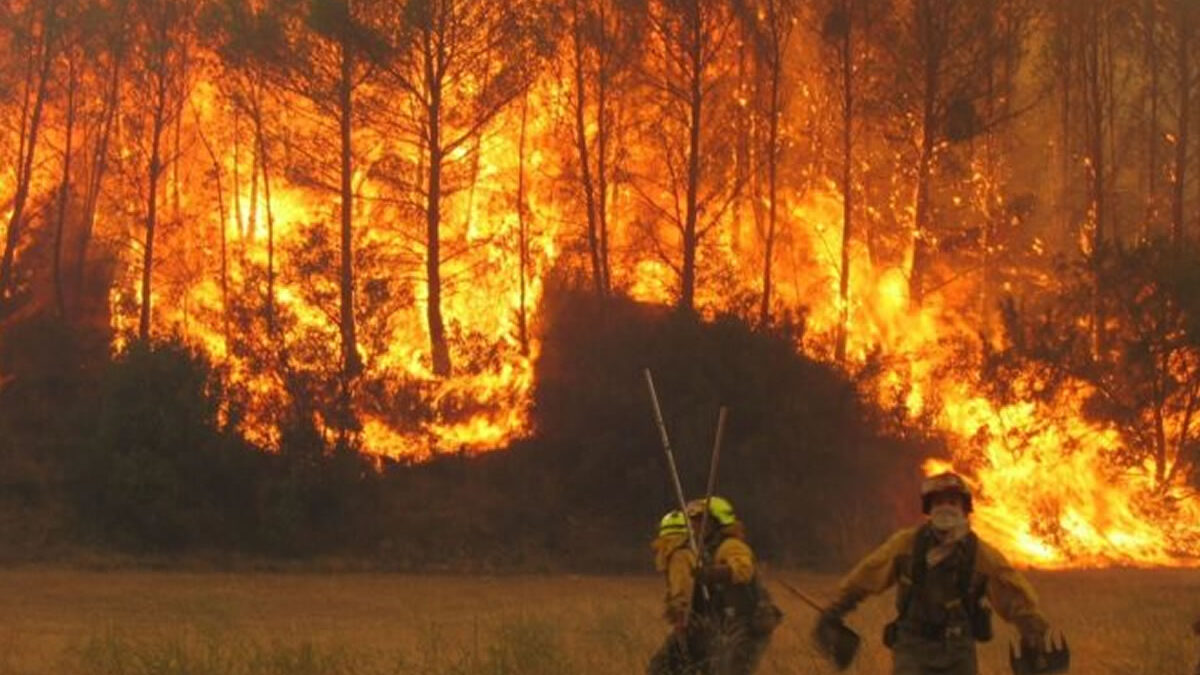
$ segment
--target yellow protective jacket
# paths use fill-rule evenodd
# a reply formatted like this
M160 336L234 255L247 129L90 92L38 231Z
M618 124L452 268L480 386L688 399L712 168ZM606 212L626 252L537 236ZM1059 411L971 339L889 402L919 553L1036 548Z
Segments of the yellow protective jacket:
M1022 636L1042 638L1049 625L1039 609L1036 593L1023 575L1010 564L999 550L980 539L978 543L971 587L977 587L986 580L987 600L1000 617L1017 626ZM901 562L912 556L919 526L900 530L857 564L839 583L840 602L852 606L865 597L883 592L897 582L902 573ZM909 583L905 577L901 583Z
M656 570L665 573L667 589L665 600L665 617L672 622L687 616L690 611L695 585L695 571L697 564L695 556L689 547L686 534L670 534L656 538L652 544L655 555ZM712 564L729 566L732 584L749 584L754 580L756 566L753 552L747 544L740 524L734 524L723 528L721 540L712 556Z

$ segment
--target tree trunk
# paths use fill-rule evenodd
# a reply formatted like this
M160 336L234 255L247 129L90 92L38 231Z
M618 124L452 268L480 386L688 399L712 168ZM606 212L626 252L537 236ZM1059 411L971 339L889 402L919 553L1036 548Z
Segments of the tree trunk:
M141 342L149 341L152 306L152 277L154 240L157 226L158 190L159 182L162 172L161 143L167 122L168 75L165 71L168 66L164 57L156 74L156 95L154 105L152 128L152 143L148 174L147 214L145 225L146 229L143 253L141 289L142 304L140 312L138 337Z
M917 170L917 185L915 205L915 223L913 235L913 253L910 277L910 302L916 307L921 307L926 292L925 279L931 253L929 249L932 169L935 151L938 119L936 107L940 86L939 75L942 53L935 41L942 38L928 0L918 0L917 6L919 27L925 47L922 100L921 144Z
M93 232L103 178L107 168L108 148L120 103L121 69L123 54L118 52L113 54L113 63L107 84L108 88L103 105L100 134L93 153L81 218L82 223L77 252L75 274L75 296L79 305L83 303L86 270L87 252Z
M1146 139L1147 147L1146 196L1144 223L1142 230L1143 239L1149 234L1151 229L1158 221L1158 201L1159 143L1160 131L1159 127L1160 65L1157 30L1156 0L1146 0L1143 10L1145 61L1144 67L1149 74L1150 79L1147 94L1148 118Z
M518 319L519 339L522 355L529 356L528 318L527 313L527 286L526 282L528 271L528 233L527 210L525 196L526 189L525 180L526 146L528 111L528 95L527 92L522 102L521 123L519 143L517 202L519 262L519 298Z
M234 106L233 115L233 157L232 176L233 206L237 227L237 231L240 241L245 239L245 219L242 207L242 199L240 194L241 184L240 168L241 156L240 129L240 115L238 106Z
M425 79L429 94L427 131L430 155L426 212L426 230L427 252L426 265L428 298L427 303L427 320L430 334L433 374L440 377L449 377L452 368L441 308L442 285L440 271L440 203L442 187L443 151L441 135L442 75L440 43L435 48L432 30L424 33L424 55Z
M64 144L62 174L58 198L54 237L53 264L53 280L56 308L60 318L66 318L67 312L62 274L62 252L64 240L64 232L70 194L73 147L73 138L76 114L75 100L77 83L75 54L73 50L68 56L68 71L66 113L66 124Z
M853 54L852 27L848 4L843 1L842 10L847 18L841 51L842 81L842 164L843 220L839 283L840 312L835 353L836 360L841 364L845 362L849 320L850 254L851 240L853 233L852 223L853 205L852 163L853 157Z
M689 135L685 217L682 241L681 287L678 308L686 313L693 313L695 309L696 262L698 243L698 196L700 180L700 156L701 122L703 95L702 86L703 66L702 53L703 39L700 1L694 0L688 6L688 19L689 130Z
M1057 54L1059 60L1056 64L1061 91L1060 122L1059 175L1060 185L1059 204L1060 228L1063 233L1069 233L1075 225L1072 221L1072 201L1073 167L1072 154L1073 144L1072 132L1074 128L1073 119L1072 95L1074 87L1075 58L1074 25L1064 7L1059 7L1056 24L1053 29L1065 43Z
M1088 149L1090 162L1089 171L1089 207L1092 229L1090 258L1094 267L1093 276L1091 323L1092 354L1099 357L1103 341L1103 321L1101 276L1098 265L1099 252L1105 241L1105 223L1106 215L1105 192L1104 121L1105 113L1101 51L1101 7L1093 6L1089 17L1086 52L1084 61L1085 77L1085 109Z
M218 155L201 128L198 128L198 135L208 154L211 161L218 203L219 219L218 233L220 238L220 275L222 330L224 344L227 354L231 342L230 315L228 303L228 275L226 230L228 219L228 213L225 199L221 165Z
M592 182L590 152L585 120L586 110L586 90L583 23L580 7L580 0L573 0L572 42L573 46L573 71L575 82L576 96L574 109L575 117L575 140L585 201L587 225L587 238L595 292L602 297L605 293L605 282L601 262L599 228L595 189Z
M262 112L261 89L255 84L253 108L256 143L263 188L265 213L267 226L267 288L265 302L265 310L268 332L273 335L276 331L274 244L274 222L270 182L270 163L266 143Z
M28 117L29 126L26 134L26 115L22 114L22 137L18 152L17 183L2 259L0 263L0 307L6 306L11 298L15 252L20 240L21 229L24 221L24 211L32 184L33 162L36 152L48 84L50 67L53 61L47 23L49 19L44 19L41 40L41 61L35 76L33 66L33 56L30 57L30 67L27 75L24 99L24 110L28 110L30 88L36 87L31 113ZM54 11L52 6L45 10L47 16Z
M768 129L767 172L768 208L766 234L764 245L763 280L763 290L760 307L759 325L764 329L770 326L771 310L773 259L777 227L778 167L780 159L779 120L782 113L781 89L783 45L775 2L770 2L768 20L771 26L770 93Z
M596 103L597 149L597 223L599 230L600 271L602 279L602 292L606 295L611 294L611 270L609 264L608 208L609 200L608 172L610 156L609 151L610 135L614 122L610 117L609 100L609 80L611 72L613 55L608 32L606 10L606 0L599 0L599 23L600 27L599 64L597 76L597 99Z
M352 166L352 82L354 70L352 48L344 41L341 45L341 69L339 85L339 107L341 170L340 285L340 327L343 357L343 394L345 413L349 414L349 384L360 374L362 366L357 350L354 311L354 284L352 227L353 209Z
M1175 147L1175 174L1173 178L1172 219L1172 240L1177 244L1182 244L1184 240L1185 226L1184 218L1186 173L1188 163L1191 111L1191 97L1193 85L1191 67L1192 51L1192 15L1181 7L1177 23L1177 66L1179 81L1179 91L1178 134Z

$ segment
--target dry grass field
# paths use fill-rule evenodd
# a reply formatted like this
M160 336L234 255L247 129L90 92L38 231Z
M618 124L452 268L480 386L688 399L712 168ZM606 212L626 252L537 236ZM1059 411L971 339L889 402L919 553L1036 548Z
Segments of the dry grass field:
M455 675L629 675L638 673L665 631L658 619L660 582L654 577L525 576L509 577L461 577L342 573L199 573L132 571L93 572L37 568L0 570L0 674L281 674L289 673ZM1190 635L1190 622L1200 611L1200 570L1110 570L1032 575L1051 620L1069 634L1078 674L1190 674L1197 657L1197 640ZM786 614L762 671L766 675L834 672L813 653L807 638L812 612L777 586L772 589ZM849 622L864 635L864 649L852 673L887 673L888 656L877 636L891 609L889 597L869 601ZM1007 673L1006 644L1012 630L1000 625L997 640L981 648L983 675ZM830 588L833 578L775 571L796 585L820 596Z

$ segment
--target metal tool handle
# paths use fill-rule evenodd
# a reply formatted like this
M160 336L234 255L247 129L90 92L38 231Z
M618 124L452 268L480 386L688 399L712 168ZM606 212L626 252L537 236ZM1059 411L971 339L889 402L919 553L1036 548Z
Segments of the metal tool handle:
M726 407L722 406L719 411L716 433L711 458L705 498L705 506L702 518L700 532L702 537L706 533L710 512L711 499L714 493L718 466L727 411Z
M700 549L690 519L687 515L687 504L682 487L670 442L662 415L651 372L647 367L644 373L653 407L654 416L658 427L680 509L684 516L690 548L699 563L700 560Z
M810 596L783 579L778 578L772 579L791 593L819 613L824 612L824 607Z

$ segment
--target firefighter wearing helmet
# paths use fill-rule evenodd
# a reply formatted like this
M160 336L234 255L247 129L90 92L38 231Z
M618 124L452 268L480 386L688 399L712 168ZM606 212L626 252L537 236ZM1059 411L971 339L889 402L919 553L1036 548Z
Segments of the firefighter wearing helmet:
M661 647L651 658L647 671L648 675L749 675L755 671L766 648L770 635L782 617L760 581L753 552L746 542L744 527L736 517L731 502L714 495L710 500L693 500L686 505L686 512L674 509L661 519L657 536L653 542L656 569L665 575L666 585L664 617L673 628ZM689 522L702 556L699 560L689 545Z
M1036 594L1023 575L1013 568L998 550L972 533L968 518L972 510L972 493L963 479L952 472L926 477L921 486L922 511L927 517L923 524L899 531L855 566L840 582L837 599L822 612L816 632L818 639L844 628L841 620L863 599L897 585L896 607L899 615L884 630L884 644L893 651L893 675L977 675L976 642L991 639L991 609L1019 629L1021 652L1011 652L1014 672L1031 673L1064 672L1070 660L1065 646L1048 651L1045 640L1048 624L1039 609Z

